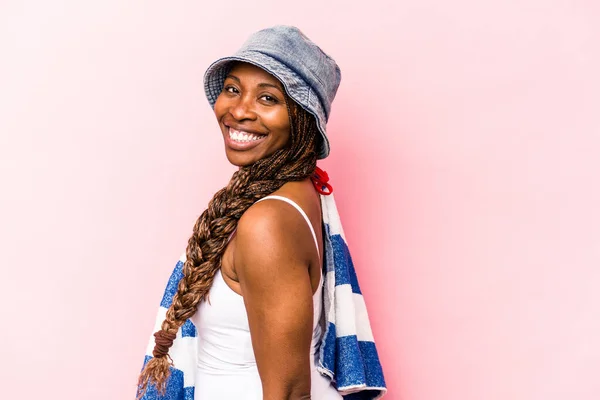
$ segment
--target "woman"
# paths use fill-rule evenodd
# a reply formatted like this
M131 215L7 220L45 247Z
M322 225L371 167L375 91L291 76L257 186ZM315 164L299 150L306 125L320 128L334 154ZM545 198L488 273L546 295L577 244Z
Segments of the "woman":
M181 278L160 328L155 334L154 358L148 359L140 377L138 398L142 397L150 383L164 393L171 372L169 349L186 320L191 319L197 331L197 350L194 374L194 400L258 399L342 399L331 380L318 372L316 358L323 335L321 323L323 310L322 271L324 249L320 195L327 184L315 177L317 158L325 158L330 151L325 128L331 105L340 81L340 71L335 62L295 27L278 26L255 33L234 56L218 60L210 66L205 75L205 90L217 118L224 140L228 161L239 167L226 187L217 192L196 223L187 247Z

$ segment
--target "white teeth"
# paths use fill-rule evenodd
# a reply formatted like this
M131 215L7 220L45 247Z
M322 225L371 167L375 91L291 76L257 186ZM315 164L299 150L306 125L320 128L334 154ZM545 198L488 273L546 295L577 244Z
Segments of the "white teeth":
M254 141L260 139L261 136L246 132L242 131L239 131L232 128L229 128L229 137L235 141L241 142L245 142Z

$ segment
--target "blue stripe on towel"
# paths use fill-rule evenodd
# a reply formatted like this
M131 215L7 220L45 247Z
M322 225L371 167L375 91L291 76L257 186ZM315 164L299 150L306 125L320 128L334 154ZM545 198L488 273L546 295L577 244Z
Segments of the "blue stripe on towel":
M321 344L322 358L321 357L322 366L330 371L335 374L336 372L335 366L336 338L336 326L332 323L328 323L325 335L323 336Z
M185 387L183 390L183 400L194 400L194 387Z
M358 294L362 294L359 287L357 277L349 250L343 238L339 235L331 235L331 241L333 256L336 261L335 264L335 286L346 284L350 284L352 288L352 292Z
M356 336L352 335L338 338L336 341L338 354L343 355L336 360L336 387L343 388L364 384L370 388L382 388L386 387L380 362L378 356L375 343L366 341L358 341ZM345 400L372 400L381 394L381 390L362 390L361 392L343 396Z
M365 368L366 382L368 387L386 387L383 373L375 343L368 341L360 341L358 342L363 359L368 368Z
M364 365L364 361L356 335L351 335L349 336L339 337L336 341L336 351L338 356L335 363L336 369L336 383L338 388L340 388L362 384L366 382L365 370Z
M190 319L189 320L188 318L181 328L182 332L182 337L196 337L197 333L196 329L194 325Z
M178 283L183 276L182 268L183 268L183 261L178 261L175 267L173 272L170 277L165 290L160 306L165 308L169 308L172 303L173 298L177 290Z

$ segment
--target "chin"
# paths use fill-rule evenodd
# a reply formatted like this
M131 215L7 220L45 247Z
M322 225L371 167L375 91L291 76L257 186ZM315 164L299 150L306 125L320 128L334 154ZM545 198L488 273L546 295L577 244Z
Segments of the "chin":
M225 147L226 156L229 162L234 166L243 167L251 165L258 161L269 157L279 149L268 149L266 150L260 147L249 150L243 151L235 150L231 148L226 144Z
M241 154L235 151L227 149L226 152L226 156L229 162L233 165L239 167L243 167L251 165L260 159L260 157L254 156L251 154Z

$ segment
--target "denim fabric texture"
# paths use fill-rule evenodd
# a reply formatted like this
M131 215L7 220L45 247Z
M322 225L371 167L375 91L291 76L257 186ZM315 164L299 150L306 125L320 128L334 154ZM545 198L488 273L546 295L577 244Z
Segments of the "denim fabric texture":
M330 147L326 132L326 124L328 120L332 104L341 80L341 72L336 62L309 39L296 27L279 25L253 33L234 55L219 59L210 65L204 75L204 87L209 103L213 107L218 96L222 90L224 80L231 68L232 62L245 62L258 66L277 78L283 85L288 95L302 107L316 117L318 127L323 139L321 147L318 151L318 158L323 159L329 155Z

